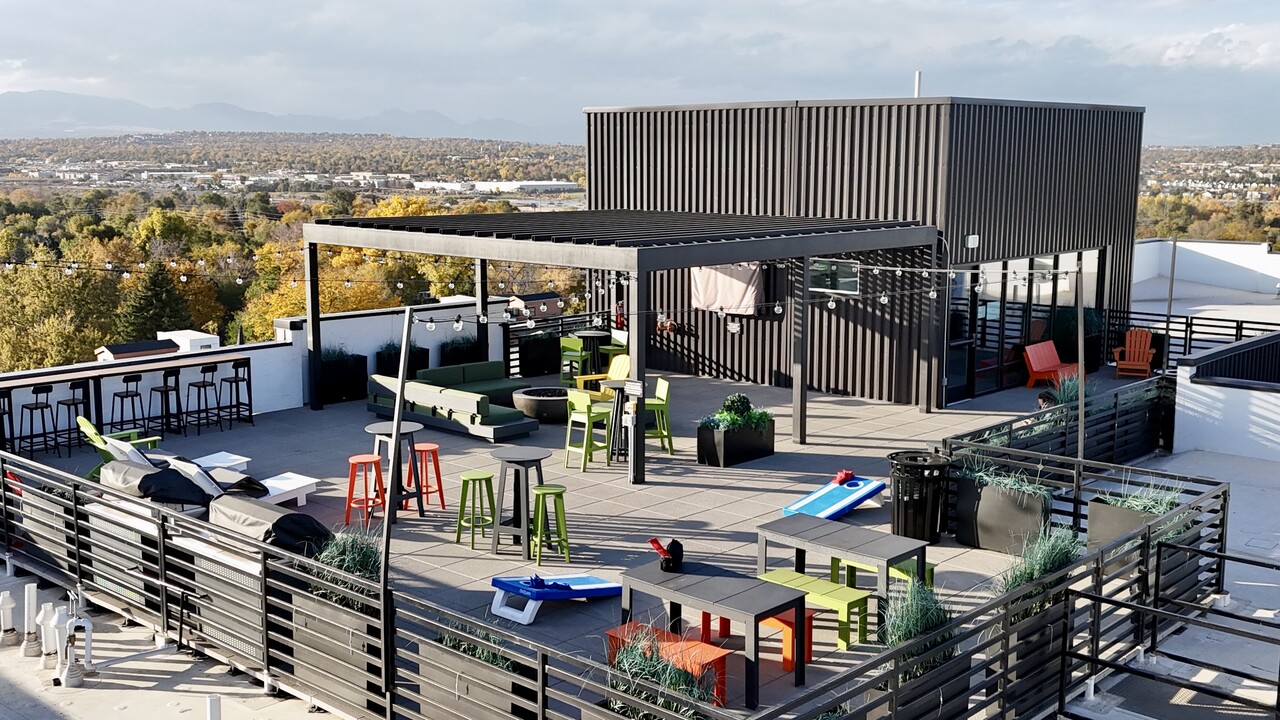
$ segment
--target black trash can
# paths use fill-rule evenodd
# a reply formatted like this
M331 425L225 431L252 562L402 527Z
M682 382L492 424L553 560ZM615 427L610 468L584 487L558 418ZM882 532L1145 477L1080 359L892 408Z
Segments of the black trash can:
M923 451L900 451L888 455L891 465L892 500L891 525L893 534L935 543L939 541L943 506L946 484L949 478L950 458L944 455Z

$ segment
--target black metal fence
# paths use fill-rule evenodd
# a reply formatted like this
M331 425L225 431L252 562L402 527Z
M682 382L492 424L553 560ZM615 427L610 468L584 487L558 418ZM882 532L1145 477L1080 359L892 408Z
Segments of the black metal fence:
M1125 463L1159 450L1171 451L1176 385L1174 378L1161 376L1125 386L1108 393L1086 397L1084 410L1085 426L1085 458L1106 463ZM950 453L953 444L964 442L1070 457L1078 456L1079 407L1073 402L1044 409L950 437L943 441L944 451Z
M1179 364L1195 368L1192 382L1212 382L1249 388L1259 388L1280 383L1280 332L1274 332L1225 347L1205 352L1181 360Z
M1175 315L1168 318L1163 314L1120 310L1107 310L1107 333L1105 349L1124 345L1124 334L1130 327L1144 327L1154 332L1153 347L1157 348L1156 369L1173 369L1179 358L1242 340L1280 330L1280 322L1267 322Z
M502 323L502 338L505 360L509 376L531 377L556 373L559 369L559 351L558 339L580 330L591 329L608 330L611 326L609 312L592 312L556 316L535 319L533 328L527 326L526 321L517 316L510 321Z

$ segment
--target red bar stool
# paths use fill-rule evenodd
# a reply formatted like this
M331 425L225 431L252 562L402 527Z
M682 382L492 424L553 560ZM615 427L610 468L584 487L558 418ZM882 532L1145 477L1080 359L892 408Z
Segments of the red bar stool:
M410 476L409 481L413 483L415 476L422 487L423 495L428 505L430 501L430 495L434 492L439 494L440 509L446 509L442 477L439 461L439 447L438 443L421 442L413 444L413 451L415 456L416 472ZM428 459L434 469L435 482L433 488L428 468ZM406 498L403 502L403 508L408 510L409 502ZM409 485L409 490L414 486Z
M365 514L364 524L367 528L373 510L384 505L384 488L381 467L382 459L380 455L372 454L358 454L349 457L349 485L344 524L350 524L351 509L363 510ZM362 475L362 497L355 497L357 475L359 471ZM370 496L369 481L371 471L375 479L376 495Z

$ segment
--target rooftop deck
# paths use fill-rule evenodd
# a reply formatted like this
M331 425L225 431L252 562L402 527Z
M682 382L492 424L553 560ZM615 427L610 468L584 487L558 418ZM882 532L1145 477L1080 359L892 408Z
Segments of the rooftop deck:
M756 526L779 516L782 507L829 480L836 471L846 468L861 476L887 477L887 452L924 447L926 443L1030 409L1034 394L1013 393L1005 411L992 409L995 399L983 400L984 409L961 409L925 414L912 407L818 395L811 397L809 444L800 447L790 442L789 390L680 376L671 377L676 454L667 457L652 441L649 446L649 471L645 485L628 484L623 466L593 462L586 472L563 467L563 426L548 425L514 444L549 448L555 452L544 464L547 481L566 485L572 564L546 554L541 568L524 561L517 549L504 543L501 555L453 542L459 473L470 468L499 469L489 454L496 446L467 436L424 430L416 439L439 442L449 510L429 509L425 518L403 513L392 535L393 586L448 608L510 627L513 623L489 616L492 577L589 571L609 579L653 557L646 541L651 536L681 539L688 557L754 573ZM163 448L193 458L225 449L252 458L248 470L259 479L290 470L321 479L320 489L303 508L330 526L342 525L348 455L369 451L371 440L362 428L375 419L360 401L314 410L298 409L258 415L255 425L166 438ZM776 411L777 455L728 470L697 465L693 454L696 418L717 408L727 393L746 390L756 405ZM512 629L529 639L603 659L605 630L618 624L618 600L544 605L534 625ZM949 537L929 548L928 561L938 564L936 582L953 605L966 608L982 600L981 587L1008 564L1004 555L961 547ZM834 616L822 612L815 627L815 662L807 678L810 686L868 657L871 652L836 652ZM779 643L768 639L762 644L761 701L765 706L795 691L778 661ZM83 475L98 459L86 448L67 458L43 458L50 464ZM887 508L859 508L845 521L888 531ZM742 654L735 654L729 665L730 707L742 708ZM663 613L654 597L636 595L637 618L647 621ZM726 644L741 650L740 634ZM770 562L782 563L782 553L774 553Z

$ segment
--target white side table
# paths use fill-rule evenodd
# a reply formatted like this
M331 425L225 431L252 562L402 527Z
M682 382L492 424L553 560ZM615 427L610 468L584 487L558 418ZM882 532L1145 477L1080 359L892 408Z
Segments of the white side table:
M250 458L223 451L194 459L195 463L205 469L221 468L241 472L246 471Z
M290 499L296 499L298 507L305 506L307 495L317 490L318 484L318 479L291 472L286 472L261 481L268 490L270 494L260 499L265 502L278 505Z

